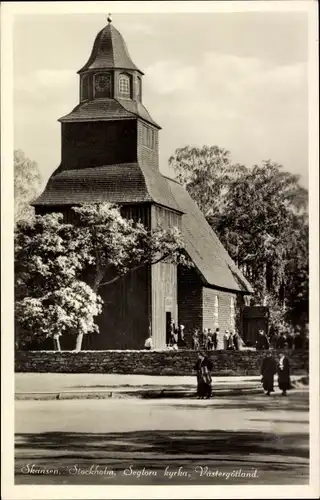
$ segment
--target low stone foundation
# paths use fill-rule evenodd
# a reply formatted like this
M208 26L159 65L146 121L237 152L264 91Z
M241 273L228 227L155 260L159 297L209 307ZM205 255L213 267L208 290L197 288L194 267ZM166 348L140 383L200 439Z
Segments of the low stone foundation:
M194 373L193 369L197 359L197 352L190 350L179 351L83 351L79 352L65 351L60 352L50 351L17 351L15 357L15 372L80 373L138 374L147 375L173 375L177 376L190 375ZM265 355L265 351L226 351L220 350L207 353L213 363L212 375L217 376L233 376L259 375L262 360ZM292 374L301 375L309 373L309 351L303 350L299 351L288 351ZM278 355L277 351L273 351L274 356Z

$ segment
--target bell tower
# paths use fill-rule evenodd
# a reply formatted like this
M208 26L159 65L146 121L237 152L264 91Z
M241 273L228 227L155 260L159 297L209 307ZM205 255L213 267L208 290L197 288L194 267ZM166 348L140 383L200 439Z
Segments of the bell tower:
M87 62L78 72L80 79L80 103L94 99L104 98L129 99L140 102L142 97L142 80L143 72L138 69L132 61L127 49L126 45L121 35L112 25L111 15L108 16L108 24L96 37L91 54Z
M34 203L36 213L63 212L67 220L71 217L70 207L84 203L110 202L120 204L123 216L139 220L149 228L158 226L180 226L182 214L167 180L159 170L159 145L158 136L160 128L143 105L142 71L133 63L122 35L113 25L109 15L108 23L96 36L90 56L86 63L79 71L79 103L70 113L59 119L61 123L61 163L51 176L43 193ZM164 348L166 341L166 313L177 319L177 266L160 263L132 273L118 281L114 286L107 287L101 294L105 303L102 315L98 319L101 333L90 348L136 349L141 347L151 327L155 348Z

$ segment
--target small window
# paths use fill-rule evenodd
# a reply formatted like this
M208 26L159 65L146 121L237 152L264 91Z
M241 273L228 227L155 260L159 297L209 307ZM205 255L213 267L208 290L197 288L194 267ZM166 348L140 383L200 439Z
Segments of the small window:
M82 76L81 80L81 84L80 97L81 101L83 101L88 100L89 96L89 75L86 74Z
M131 92L130 85L130 77L127 75L121 74L119 78L119 91L120 95L126 97L130 97Z
M150 149L154 149L155 147L155 131L149 127L143 127L143 134L142 138L143 142L143 146L147 147Z
M141 102L142 94L142 82L140 77L137 77L137 100Z
M230 323L232 328L235 328L235 301L234 297L231 297L230 300Z
M218 297L216 294L214 297L214 321L215 325L218 325L219 323L219 302Z

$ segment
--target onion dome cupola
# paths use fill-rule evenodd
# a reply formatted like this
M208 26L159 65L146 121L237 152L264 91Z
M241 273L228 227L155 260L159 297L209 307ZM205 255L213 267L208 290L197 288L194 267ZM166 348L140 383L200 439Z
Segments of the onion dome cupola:
M68 115L61 118L61 122L97 119L102 119L113 116L122 115L124 111L131 113L139 117L160 129L159 125L155 123L146 109L142 104L142 78L144 74L133 62L128 51L127 46L121 34L112 24L111 16L109 15L107 25L96 36L91 54L87 62L78 72L80 79L80 104ZM107 101L104 103L100 100Z

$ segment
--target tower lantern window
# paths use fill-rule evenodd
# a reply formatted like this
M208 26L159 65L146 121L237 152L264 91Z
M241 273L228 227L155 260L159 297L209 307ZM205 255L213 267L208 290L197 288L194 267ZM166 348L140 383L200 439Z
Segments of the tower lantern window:
M122 96L129 97L130 97L131 92L130 85L130 78L128 75L122 74L121 73L119 80L119 92Z
M139 77L137 77L137 100L141 102L142 96L142 85L141 78Z
M82 76L81 80L81 84L80 97L81 101L84 101L88 99L89 97L89 78L88 74L86 74Z

